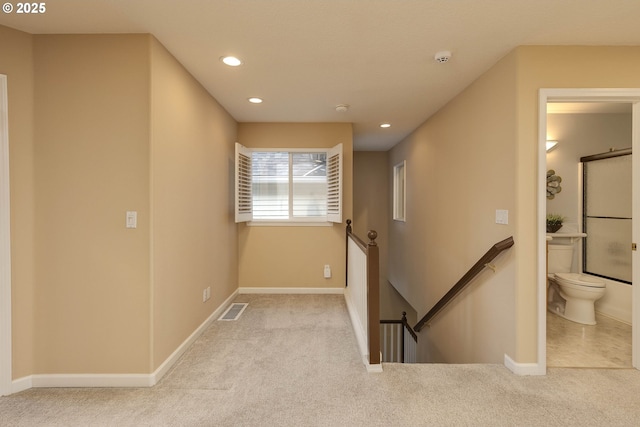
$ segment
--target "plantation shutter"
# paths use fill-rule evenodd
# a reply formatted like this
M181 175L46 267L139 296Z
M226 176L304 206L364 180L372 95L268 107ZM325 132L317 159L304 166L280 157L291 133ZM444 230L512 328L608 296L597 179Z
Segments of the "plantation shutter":
M250 150L236 142L235 147L235 223L242 222L251 221L253 216L252 205L252 175L251 152Z
M337 223L342 223L342 144L338 144L327 152L327 221Z

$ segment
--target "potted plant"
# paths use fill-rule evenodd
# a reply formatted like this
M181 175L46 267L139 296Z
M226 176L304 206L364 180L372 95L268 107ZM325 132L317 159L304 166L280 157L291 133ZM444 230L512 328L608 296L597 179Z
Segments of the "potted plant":
M547 214L546 221L546 231L549 233L554 233L556 232L562 227L564 218L563 216L556 214Z

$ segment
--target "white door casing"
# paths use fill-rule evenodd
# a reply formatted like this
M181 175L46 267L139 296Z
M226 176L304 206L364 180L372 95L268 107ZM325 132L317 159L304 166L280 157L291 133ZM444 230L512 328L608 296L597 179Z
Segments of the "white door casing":
M546 372L546 223L546 157L547 103L560 101L571 102L619 102L632 104L632 149L634 153L640 153L640 89L594 89L540 89L539 96L538 164L538 321L538 366L542 372ZM640 256L636 250L632 255L632 358L633 368L640 369ZM633 186L633 209L632 232L633 242L640 243L640 187ZM640 156L636 155L632 157L633 183L640 182Z
M10 201L9 168L8 123L7 75L0 75L0 396L11 394L12 375L11 370L12 363L11 312L11 263L10 240Z

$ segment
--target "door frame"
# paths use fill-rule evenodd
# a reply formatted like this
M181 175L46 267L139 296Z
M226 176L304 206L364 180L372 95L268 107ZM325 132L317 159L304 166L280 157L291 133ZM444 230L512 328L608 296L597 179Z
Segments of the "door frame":
M8 112L7 91L7 76L0 74L0 396L11 394L12 387L12 352L11 319L11 256L10 233L10 194L9 171Z
M632 148L635 153L640 153L640 89L627 88L605 89L596 88L582 89L573 89L567 88L550 89L544 88L539 91L538 164L538 321L538 366L546 373L546 278L546 151L547 111L547 103L560 101L571 102L620 102L632 104ZM640 370L640 256L637 251L632 253L633 260L632 293L632 366ZM640 243L640 189L634 187L632 235L633 242ZM640 182L640 156L634 156L632 164L633 173L632 178L633 182Z

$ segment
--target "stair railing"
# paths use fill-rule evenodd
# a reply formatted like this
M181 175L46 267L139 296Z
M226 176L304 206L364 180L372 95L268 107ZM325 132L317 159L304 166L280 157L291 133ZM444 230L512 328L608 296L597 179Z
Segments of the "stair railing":
M416 363L417 359L416 354L418 337L409 324L406 317L406 312L402 312L402 320L380 320L380 325L382 362L401 363Z
M484 268L496 269L490 262L502 252L515 244L512 236L493 245L455 285L447 292L419 322L413 328L417 333L426 325L454 299Z

